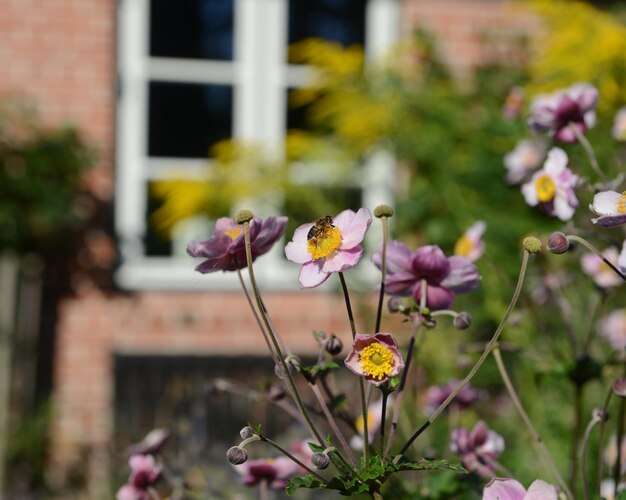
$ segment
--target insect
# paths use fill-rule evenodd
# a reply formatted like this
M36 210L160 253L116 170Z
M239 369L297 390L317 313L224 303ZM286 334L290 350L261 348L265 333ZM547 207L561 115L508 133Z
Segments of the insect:
M333 220L333 216L327 215L316 220L314 224L309 230L307 236L307 240L317 244L317 238L323 234L325 230L329 228L334 227Z

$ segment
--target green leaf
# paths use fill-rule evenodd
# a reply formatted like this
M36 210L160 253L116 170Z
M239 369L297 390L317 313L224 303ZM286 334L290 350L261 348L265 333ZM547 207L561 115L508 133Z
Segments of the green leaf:
M307 444L311 451L316 452L320 452L320 453L324 451L325 447L314 443L312 442L307 442Z
M468 473L468 471L463 467L459 465L449 463L447 460L439 459L434 460L426 459L422 459L417 462L410 461L403 457L396 463L389 463L386 468L386 472L389 473L412 470L449 470L461 473Z

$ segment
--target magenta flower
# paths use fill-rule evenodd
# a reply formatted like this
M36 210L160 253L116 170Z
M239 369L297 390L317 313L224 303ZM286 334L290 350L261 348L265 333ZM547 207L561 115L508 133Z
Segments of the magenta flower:
M527 203L531 206L541 205L548 215L557 217L563 221L571 219L578 204L574 190L578 177L567 168L568 162L567 154L561 148L552 148L549 152L543 168L534 174L530 181L522 186L521 191Z
M486 222L479 220L469 227L461 237L455 244L454 251L455 255L466 258L472 262L478 260L484 252L484 245L483 236L486 230Z
M388 333L376 333L375 335L363 334L357 334L355 337L352 350L346 358L344 362L347 367L356 374L365 378L376 386L379 386L391 378L398 375L404 367L404 363L396 342L392 335Z
M285 248L285 253L288 259L298 264L302 264L298 279L302 287L307 288L316 287L328 279L333 272L342 272L356 265L359 261L363 253L362 240L371 223L372 219L369 209L361 208L356 213L351 210L344 210L335 217L326 216L315 223L303 224L295 230L293 238Z
M558 500L558 492L554 486L542 480L534 480L527 491L519 482L513 479L495 477L490 480L483 490L483 500Z
M613 191L605 191L595 194L592 202L589 206L590 210L600 217L591 219L592 223L602 227L612 228L622 225L626 222L626 191L621 193Z
M413 253L401 242L393 240L388 242L387 251L387 274L385 284L385 290L388 294L401 296L412 295L419 304L421 295L421 279L427 280L427 295L426 304L431 310L445 309L451 305L455 295L470 292L478 288L480 278L476 266L468 259L458 256L446 257L438 246L432 245L420 247ZM372 254L372 260L377 267L381 268L382 251L380 250Z
M474 472L482 477L491 477L495 473L497 460L504 449L504 440L500 435L489 429L483 421L479 421L470 432L464 428L459 428L452 431L450 446L451 451L460 455L462 463L469 471Z
M446 384L429 387L425 394L425 410L428 414L432 414L447 398L456 388L460 382L459 380L452 380ZM485 391L477 389L467 384L460 391L450 405L452 407L456 407L456 409L461 410L471 407L481 401L486 399L487 395Z
M567 89L559 91L553 94L537 96L531 106L531 115L528 120L529 126L536 132L544 132L554 136L557 140L567 143L573 143L577 141L575 129L582 135L595 124L595 108L598 97L598 90L591 85L582 83L572 86Z
M243 230L241 225L237 224L234 219L224 217L217 219L214 232L209 240L199 242L191 241L187 247L187 252L190 256L207 259L196 267L196 271L203 273L210 273L218 271L232 271L247 267ZM282 235L286 227L287 217L281 216L277 217L270 217L264 220L255 218L250 222L250 233L252 260L269 251L274 244Z
M545 142L541 140L530 140L526 139L518 142L514 149L504 156L503 162L507 172L506 179L508 183L512 185L517 184L524 180L528 175L539 167L545 158L546 148Z
M238 473L242 475L242 483L249 486L254 486L264 481L272 488L278 490L284 490L289 478L297 473L298 469L297 464L287 457L279 457L275 459L270 458L266 459L249 460L240 465L234 466Z
M581 265L584 272L590 276L598 287L605 288L613 287L621 285L623 281L603 260L594 253L585 253L581 258ZM618 262L619 255L616 247L609 247L602 252L603 257L612 263Z
M144 489L156 483L160 477L162 472L162 468L151 455L134 455L129 458L129 463L131 470L131 474L129 479L129 483L137 488L142 488Z

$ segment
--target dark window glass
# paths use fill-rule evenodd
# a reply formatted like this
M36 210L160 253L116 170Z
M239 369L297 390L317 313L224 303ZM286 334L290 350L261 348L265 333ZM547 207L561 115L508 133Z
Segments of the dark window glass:
M287 89L287 114L286 118L287 130L291 130L295 129L302 130L312 130L311 120L309 116L311 107L311 104L305 104L303 105L298 103L297 96L298 89Z
M195 158L204 158L208 156L210 147L217 142L230 137L232 129L232 87L227 85L210 85L155 82L150 82L149 91L149 115L148 156Z
M168 234L158 230L155 226L153 218L154 213L162 207L164 202L162 198L156 196L151 188L151 182L146 185L147 192L146 221L147 219L146 231L143 240L146 256L170 256L172 253L172 242Z
M345 46L356 44L364 45L365 39L365 14L366 0L289 0L289 45L310 37L316 37L339 43Z
M233 0L151 0L150 7L150 55L163 57L192 58L222 60L233 60Z

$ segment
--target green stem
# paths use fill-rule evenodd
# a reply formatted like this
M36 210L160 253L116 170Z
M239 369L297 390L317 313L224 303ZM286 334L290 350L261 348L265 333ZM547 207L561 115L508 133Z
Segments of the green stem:
M289 452L272 440L261 434L258 434L258 436L262 442L266 442L272 446L288 458L304 469L310 474L314 476L319 480L325 484L326 480L320 475L311 469L306 465L294 456Z
M435 411L421 427L417 429L400 451L399 455L403 455L421 433L423 433L447 407L463 388L469 383L488 356L499 337L507 321L519 298L525 277L529 256L528 250L524 249L520 271L517 284L511 301L501 321L491 339L488 343L479 359L465 378Z
M622 473L621 469L622 467L621 453L622 445L622 440L624 433L624 418L626 411L626 398L620 396L619 401L619 406L617 418L617 454L615 466L613 473L614 487L615 487L614 494L616 499L618 495L618 488ZM626 376L626 365L625 363L623 375Z
M569 127L573 132L580 143L583 147L589 158L591 166L603 182L607 182L608 178L601 169L598 163L595 153L591 144L585 136L578 129L575 125L570 125Z
M570 499L574 498L566 483L563 479L549 451L546 446L522 405L509 376L502 358L500 350L497 344L495 344L492 351L501 377L512 401L519 415L529 431L540 454L548 466L552 475L559 485Z
M374 333L380 332L380 327L382 315L382 307L385 289L386 271L386 255L388 235L388 217L384 216L381 219L383 235L382 244L381 267L381 279L376 320Z
M601 498L601 485L603 474L603 467L604 463L603 459L604 441L606 419L603 419L600 423L599 437L598 454L597 460L598 466L598 498ZM610 387L604 403L603 409L605 416L608 412L608 408L613 392L611 387Z
M588 481L586 472L587 452L589 439L592 431L596 424L600 422L600 419L594 417L588 424L585 430L583 437L581 453L581 474L583 482L583 494L584 500L589 500L589 492Z
M578 449L580 438L582 419L583 387L580 383L575 385L574 406L574 423L571 436L570 461L570 472L569 485L572 491L576 490L578 475Z

